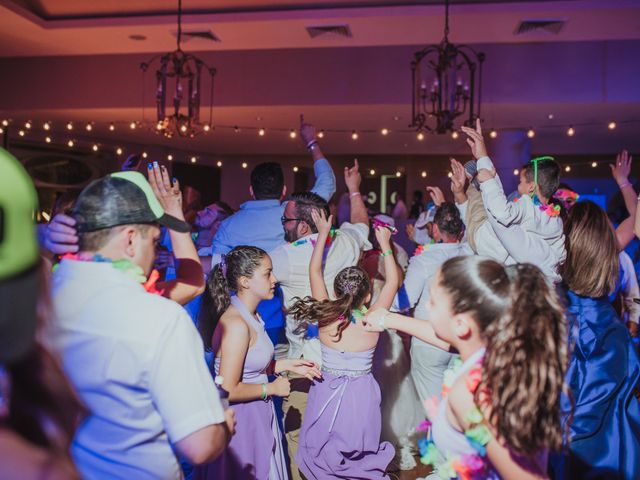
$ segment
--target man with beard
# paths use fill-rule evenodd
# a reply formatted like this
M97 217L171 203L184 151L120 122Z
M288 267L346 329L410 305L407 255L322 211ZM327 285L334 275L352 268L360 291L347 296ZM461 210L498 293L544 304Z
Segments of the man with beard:
M318 231L312 218L312 212L322 210L329 216L328 204L323 198L312 192L294 193L286 205L281 220L285 238L289 243L280 246L270 252L273 265L273 273L282 288L285 308L289 308L294 302L295 297L304 297L311 294L309 274L309 265ZM357 160L352 168L345 167L344 176L349 193L351 210L350 221L342 224L340 228L332 231L326 245L324 275L326 285L332 287L336 274L346 267L357 265L363 250L372 248L368 240L369 230L369 221L366 207L359 191L361 180ZM290 375L291 385L291 394L283 401L285 435L287 440L289 457L294 459L298 444L298 438L311 381L305 378ZM292 317L286 316L286 334L289 344L288 358L303 358L321 363L320 345L317 338L309 338L303 333L296 333L296 323ZM293 461L291 467L293 479L301 478Z

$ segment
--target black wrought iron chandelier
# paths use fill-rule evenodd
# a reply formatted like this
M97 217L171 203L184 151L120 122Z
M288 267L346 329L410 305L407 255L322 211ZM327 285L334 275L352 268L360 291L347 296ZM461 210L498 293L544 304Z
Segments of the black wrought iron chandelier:
M176 134L180 136L193 138L200 133L208 131L212 128L212 114L214 78L217 71L195 56L184 52L181 48L182 24L182 0L178 0L178 16L177 49L172 52L155 56L145 63L141 63L141 68L144 73L155 60L159 59L159 68L156 72L157 85L155 94L157 115L156 131L169 138ZM208 123L200 123L200 110L202 86L201 75L204 69L210 76L210 106ZM175 83L171 103L167 108L167 85L171 82ZM186 109L182 107L186 95Z
M482 65L486 54L475 51L471 46L450 44L448 39L449 29L449 0L445 0L445 22L444 37L440 44L428 46L414 54L414 59L411 64L412 76L412 125L419 131L424 130L441 134L456 130L455 122L458 117L465 116L464 125L471 126L480 117Z

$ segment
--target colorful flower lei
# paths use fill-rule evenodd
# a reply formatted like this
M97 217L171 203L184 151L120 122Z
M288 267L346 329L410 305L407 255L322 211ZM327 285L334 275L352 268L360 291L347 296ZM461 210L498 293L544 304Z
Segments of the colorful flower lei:
M113 268L123 273L130 278L137 282L142 284L143 288L149 293L159 295L163 295L164 291L156 289L156 284L160 277L159 272L154 269L151 273L148 279L144 274L144 270L139 266L127 259L120 259L114 261L99 254L93 255L77 254L67 253L61 257L61 260L66 260L90 262L105 263L111 263ZM59 266L59 264L54 266L54 272Z
M414 252L413 256L416 256L421 254L422 253L431 246L435 244L435 240L431 239L429 243L422 245L418 245Z
M421 463L432 466L436 474L443 479L458 478L462 480L479 480L487 477L488 465L485 460L487 443L491 440L491 434L484 423L484 418L479 408L475 407L465 415L464 420L470 427L464 431L465 437L471 446L476 450L477 454L458 456L445 456L440 452L430 436L419 440L418 445ZM448 394L463 363L458 357L451 367L445 371L442 392L443 397ZM466 383L467 388L471 393L475 393L481 381L482 375L481 364L477 364L469 371ZM424 404L428 415L434 419L437 414L439 400L435 396L430 399L425 400ZM429 431L432 423L425 420L415 430L420 431Z
M560 215L561 209L560 205L550 203L546 205L542 204L537 195L532 195L532 202L542 211L551 217L555 217ZM517 198L512 201L516 204L521 198Z
M357 320L363 321L362 320L368 311L367 307L364 305L357 309L353 309L351 313L351 317L350 322L355 324ZM338 320L343 321L345 318L345 316L341 314L338 318Z
M301 239L289 243L293 246L299 246L308 243L312 244L311 245L314 249L317 242L317 238L306 237L308 238ZM338 234L338 232L335 228L330 230L324 249L328 249L332 243L334 239Z

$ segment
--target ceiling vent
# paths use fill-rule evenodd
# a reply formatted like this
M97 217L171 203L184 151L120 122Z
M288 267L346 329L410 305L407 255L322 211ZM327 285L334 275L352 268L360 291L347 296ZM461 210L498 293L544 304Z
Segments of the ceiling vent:
M343 24L345 25L332 25L316 26L306 27L307 32L311 38L315 38L319 36L328 35L335 35L343 37L350 38L353 36L349 25Z
M538 31L541 31L557 35L563 28L566 22L565 20L523 20L518 26L515 32L516 36Z
M221 39L210 30L204 30L200 31L182 31L181 36L183 42L187 42L192 39L200 39L207 40L213 42L217 42L215 43L221 42ZM177 38L177 31L174 31L173 34Z

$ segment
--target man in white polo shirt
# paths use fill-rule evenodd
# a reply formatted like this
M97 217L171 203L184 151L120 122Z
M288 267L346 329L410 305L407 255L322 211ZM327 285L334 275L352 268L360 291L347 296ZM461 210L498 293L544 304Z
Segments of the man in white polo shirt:
M273 265L273 274L281 285L285 309L292 305L294 297L303 297L311 294L309 275L309 265L317 234L317 230L311 215L312 211L324 210L328 217L329 211L327 202L320 196L311 192L305 192L293 195L286 206L281 220L285 233L285 239L288 243L276 248L270 252ZM333 232L325 254L324 277L329 291L333 294L333 284L335 276L343 269L357 264L363 251L371 248L368 238L369 232L369 221L367 211L359 191L361 179L357 159L353 168L345 168L345 182L349 190L351 209L351 222L346 222ZM311 382L305 378L291 378L291 394L283 402L285 435L287 439L289 455L292 460L297 450L299 432ZM321 363L320 345L317 338L308 338L303 334L295 333L296 325L291 315L286 317L286 335L289 342L288 357L293 358L303 358ZM292 461L291 468L294 479L300 478L297 468Z
M80 253L65 256L54 274L53 289L55 316L49 341L62 358L65 371L90 414L78 429L72 448L72 455L84 479L179 479L183 477L174 450L189 462L199 464L213 460L225 447L234 429L234 418L231 409L224 412L204 359L203 344L189 316L179 305L154 293L153 282L147 281L155 256L155 247L160 234L159 224L183 232L190 228L184 221L165 213L145 178L138 172L118 172L96 180L83 190L73 210L79 235Z

